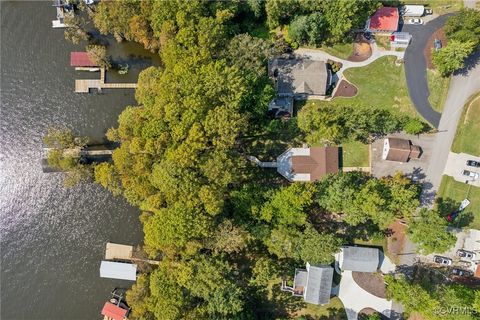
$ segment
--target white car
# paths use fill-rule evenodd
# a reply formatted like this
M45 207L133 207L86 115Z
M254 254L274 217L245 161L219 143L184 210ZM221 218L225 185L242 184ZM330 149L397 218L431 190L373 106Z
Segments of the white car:
M463 250L462 251L461 249L457 251L457 255L462 258L464 258L470 260L474 260L476 255L476 253L471 251Z
M462 175L468 177L472 178L472 180L474 180L478 179L480 175L479 174L479 173L467 170L464 170L462 173Z
M415 25L423 25L423 20L419 18L412 18L408 20L408 24Z

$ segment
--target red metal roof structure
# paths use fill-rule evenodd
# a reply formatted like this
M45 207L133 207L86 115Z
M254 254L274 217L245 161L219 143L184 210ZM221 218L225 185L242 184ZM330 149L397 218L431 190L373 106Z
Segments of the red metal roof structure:
M105 316L109 319L118 320L122 320L126 319L126 318L128 311L113 304L109 302L106 302L101 312L101 314Z
M98 65L89 59L87 52L71 52L70 66L75 67L98 67Z
M398 27L399 19L399 15L398 8L394 7L383 7L378 9L373 16L371 16L368 29L373 32L378 31L392 32L397 31Z

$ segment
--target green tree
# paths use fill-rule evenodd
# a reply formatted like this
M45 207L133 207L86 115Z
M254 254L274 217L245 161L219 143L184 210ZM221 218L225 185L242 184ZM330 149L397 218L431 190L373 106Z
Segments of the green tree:
M120 195L122 193L121 182L120 178L116 172L114 167L112 164L103 162L99 164L94 167L94 177L95 181L110 191L116 196Z
M304 15L298 16L290 23L288 30L288 34L290 39L301 45L304 44L314 45L318 46L321 45L323 39L326 32L326 25L324 19L320 13L316 12L308 15Z
M411 240L417 244L419 252L423 254L438 253L442 253L446 251L454 245L456 241L456 237L454 235L447 231L447 224L445 218L440 217L437 211L430 211L424 208L420 210L418 216L414 218L409 225L408 231L408 235Z
M86 48L87 54L90 60L99 66L109 68L111 67L111 64L107 55L107 50L105 46L99 45L88 45Z
M288 22L298 9L299 8L299 4L298 0L267 0L265 3L265 7L267 18L267 24L270 29L274 29L279 26Z
M416 119L410 119L404 126L404 130L409 134L414 134L414 135L422 133L425 129L425 125L420 120Z
M340 250L341 240L334 234L319 233L312 225L308 224L303 233L300 240L298 256L299 259L306 263L317 264L329 264L334 261L334 254Z
M267 284L279 276L279 272L277 262L267 257L261 257L255 261L255 264L252 270L252 276L249 282L254 285L266 288Z
M274 224L289 225L301 225L305 224L307 215L306 210L313 202L313 196L315 191L315 187L313 184L299 183L294 183L289 186L281 189L273 194L270 200L261 208L260 215L261 219Z
M456 40L451 40L447 46L443 48L438 51L433 53L432 60L434 64L439 71L443 76L447 76L451 74L464 66L464 61L470 54L473 50L474 46L474 43L470 41L465 42L461 42Z
M89 34L85 31L86 23L85 19L82 18L77 15L66 15L65 18L64 23L66 26L64 33L64 38L74 44L78 44L82 41L86 41L89 40Z
M468 8L464 8L457 14L449 17L445 24L444 28L446 35L449 40L453 40L464 43L469 42L473 43L473 48L477 48L480 43L480 12L476 10Z

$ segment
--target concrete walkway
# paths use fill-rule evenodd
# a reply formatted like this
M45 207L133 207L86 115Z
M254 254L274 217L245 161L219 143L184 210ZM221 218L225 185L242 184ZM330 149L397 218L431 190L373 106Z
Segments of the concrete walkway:
M365 290L358 285L353 278L352 271L344 271L342 274L342 278L339 286L338 295L343 304L347 314L348 320L357 320L360 311L365 308L372 308L389 318L392 310L392 301L375 296Z
M367 60L359 62L354 62L338 58L323 51L319 49L308 49L302 48L295 50L295 54L317 60L325 61L330 60L336 61L342 63L342 67L336 74L338 78L338 83L342 79L344 71L350 68L364 67L368 65L378 59L385 56L395 56L399 59L403 59L404 55L404 52L396 51L392 51L382 50L378 48L375 42L371 42L372 54Z

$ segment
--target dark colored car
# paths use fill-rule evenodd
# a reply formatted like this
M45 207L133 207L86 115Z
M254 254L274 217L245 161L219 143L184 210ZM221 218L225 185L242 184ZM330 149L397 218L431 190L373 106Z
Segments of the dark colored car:
M458 211L451 212L453 213L448 214L447 219L447 221L452 222L457 218L460 212L461 211L456 210Z
M435 51L439 51L442 47L442 44L440 40L438 39L434 39L434 45Z
M364 33L363 35L366 40L371 40L372 38L372 36L371 32L364 32Z
M468 277L472 275L472 273L471 271L458 268L453 268L451 272L452 274L453 275L461 277Z
M433 259L435 263L437 263L443 265L447 265L447 266L452 264L452 259L445 257L435 255Z
M468 160L466 163L467 166L474 167L480 167L480 162L478 161L472 160Z

